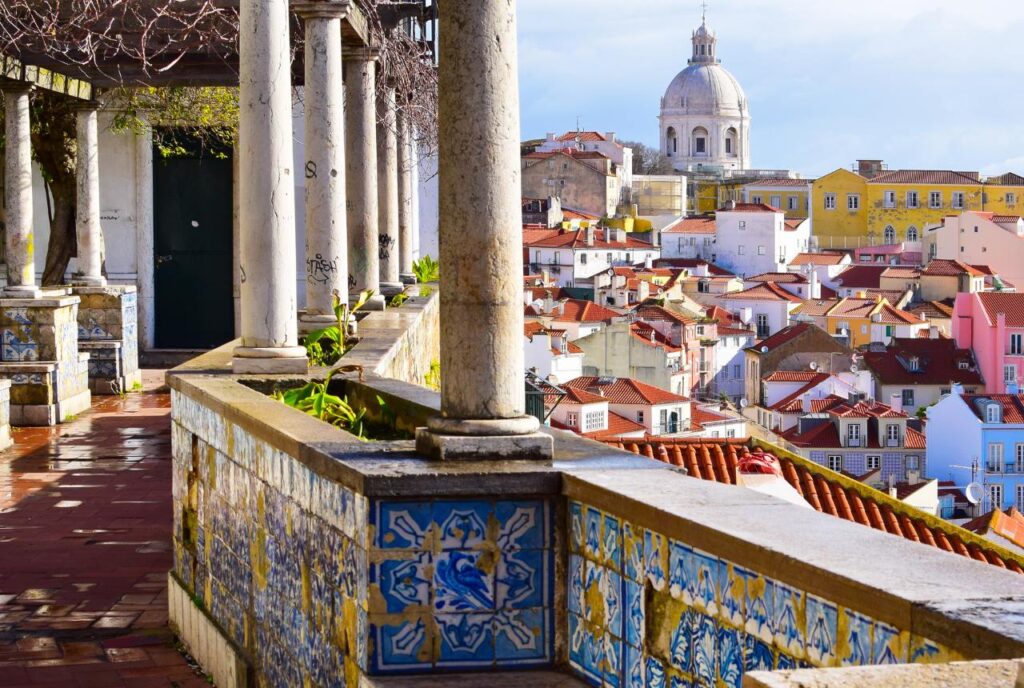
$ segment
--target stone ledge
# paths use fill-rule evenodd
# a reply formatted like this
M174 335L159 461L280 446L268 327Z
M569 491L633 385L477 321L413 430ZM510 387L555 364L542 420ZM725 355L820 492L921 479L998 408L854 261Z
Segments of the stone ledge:
M168 601L169 621L172 629L192 656L213 679L217 688L246 688L249 684L249 664L234 644L193 600L188 592L180 583L173 573L168 573Z
M894 688L942 688L980 686L987 688L1010 688L1021 685L1018 676L1024 677L1020 660L1000 660L995 661L959 662L946 664L877 666L828 669L806 669L771 672L763 671L746 673L743 682L743 688Z
M526 671L522 672L494 672L471 674L446 674L398 677L361 677L358 688L480 688L484 686L490 688L585 688L586 683L569 675L551 671Z

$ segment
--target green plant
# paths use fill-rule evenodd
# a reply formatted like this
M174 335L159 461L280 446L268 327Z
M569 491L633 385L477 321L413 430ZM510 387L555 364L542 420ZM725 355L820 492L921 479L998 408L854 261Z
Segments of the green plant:
M140 381L136 381L132 386L130 391L135 392L141 392L143 389L143 385Z
M348 402L347 397L339 397L330 393L328 389L331 379L336 372L358 368L356 365L331 370L322 381L313 381L301 387L284 391L275 391L272 397L291 407L350 432L361 439L366 439L364 423L365 409L355 411Z
M419 260L413 262L413 271L419 283L435 282L439 281L439 263L430 256L428 254Z
M404 292L399 293L394 295L389 302L389 306L393 308L397 308L401 306L410 298L408 294Z
M310 333L304 338L304 343L310 363L315 366L327 366L335 364L347 351L350 345L349 340L349 324L352 312L361 309L373 295L372 289L361 292L355 304L350 308L347 302L342 300L336 292L333 297L334 304L333 308L337 323Z
M424 382L427 387L435 391L440 391L441 384L440 369L440 362L434 359L430 364L429 369L424 378Z

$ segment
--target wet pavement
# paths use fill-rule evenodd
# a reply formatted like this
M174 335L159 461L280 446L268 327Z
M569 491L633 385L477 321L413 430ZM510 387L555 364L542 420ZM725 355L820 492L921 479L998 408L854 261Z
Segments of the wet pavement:
M162 372L146 370L147 391L125 397L95 397L92 409L73 421L54 428L14 429L14 446L0 453L0 686L137 687L157 686L186 688L209 685L193 671L176 648L168 626L166 576L172 565L170 395L151 391L162 382Z

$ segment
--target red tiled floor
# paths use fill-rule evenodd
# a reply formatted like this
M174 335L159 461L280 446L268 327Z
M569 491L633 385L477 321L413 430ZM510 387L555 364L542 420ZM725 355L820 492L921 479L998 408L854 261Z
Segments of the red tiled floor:
M0 687L31 686L107 687L132 686L206 686L175 649L167 624L166 574L171 567L171 473L169 395L153 391L125 397L95 397L92 409L71 422L55 428L14 429L14 447L0 453ZM147 375L149 381L163 378Z

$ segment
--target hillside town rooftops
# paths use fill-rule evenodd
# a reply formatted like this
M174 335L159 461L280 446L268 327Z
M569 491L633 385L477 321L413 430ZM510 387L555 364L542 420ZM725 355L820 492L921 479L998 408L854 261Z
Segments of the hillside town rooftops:
M715 218L711 216L695 216L681 219L661 231L667 234L703 234L712 235L716 233L717 229Z
M808 323L796 323L781 330L752 346L747 348L748 351L752 351L759 354L764 354L769 353L773 350L790 342L810 330L814 326Z
M854 289L878 289L880 285L881 274L890 266L882 265L850 265L837 276L836 280L843 288Z
M787 291L773 282L764 282L745 290L737 292L732 292L722 295L722 298L744 300L785 301L793 303L802 303L803 299Z
M920 274L923 276L957 276L965 274L972 276L981 276L987 273L974 267L956 260L938 259L932 259Z
M981 184L979 172L967 171L937 170L893 170L882 172L869 180L872 184L921 184L962 185L967 184L976 185Z
M809 253L805 252L797 254L790 262L789 265L794 266L812 265L821 266L837 265L842 264L847 254L836 252Z
M566 230L554 230L555 233L527 241L524 231L524 245L533 248L562 248L587 250L604 249L624 250L629 249L643 249L650 250L658 248L645 241L638 240L627 234L624 241L616 241L611 234L612 230L600 228L592 229ZM587 231L592 231L594 238L593 244L587 245Z
M783 211L770 205L763 203L735 203L735 207L727 206L722 207L717 210L718 213L737 212L742 212L747 213L754 212L777 213L782 213Z
M880 383L888 385L897 384L930 384L947 385L951 383L970 385L982 385L983 381L979 372L974 365L973 356L969 349L959 349L953 339L894 338L885 351L868 351L864 353L864 361Z
M582 389L595 393L603 395L610 403L626 405L655 405L690 401L687 398L647 384L628 378L585 376L574 379L564 385L575 389Z
M1005 314L1007 327L1024 327L1024 292L1008 292L1004 293L994 292L981 292L976 294L991 324L995 325L999 314Z

